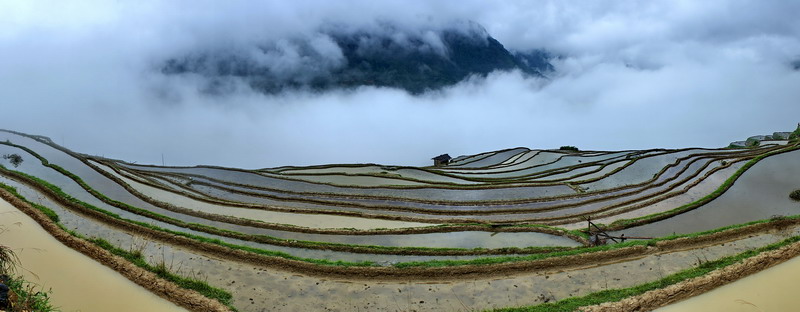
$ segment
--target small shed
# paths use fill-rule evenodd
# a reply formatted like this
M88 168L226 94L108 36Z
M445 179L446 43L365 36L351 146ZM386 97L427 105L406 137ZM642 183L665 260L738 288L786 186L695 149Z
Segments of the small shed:
M448 165L450 160L453 158L447 154L443 154L432 158L434 162L434 166L438 167Z

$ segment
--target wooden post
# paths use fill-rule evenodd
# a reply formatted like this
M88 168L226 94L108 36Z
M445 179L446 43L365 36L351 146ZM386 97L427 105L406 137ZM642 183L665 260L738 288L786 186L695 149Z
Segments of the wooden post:
M590 216L586 218L587 222L587 233L591 235L591 218Z

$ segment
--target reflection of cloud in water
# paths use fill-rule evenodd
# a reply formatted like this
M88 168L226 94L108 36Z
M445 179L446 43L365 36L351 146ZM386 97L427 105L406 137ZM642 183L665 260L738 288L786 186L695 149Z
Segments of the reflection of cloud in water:
M649 236L664 236L674 233L685 234L709 230L725 226L772 218L774 216L788 216L797 214L797 204L784 195L798 184L800 173L800 165L795 160L800 155L800 151L793 151L768 157L761 160L741 175L732 186L719 197L700 207L661 221L624 230L626 235Z

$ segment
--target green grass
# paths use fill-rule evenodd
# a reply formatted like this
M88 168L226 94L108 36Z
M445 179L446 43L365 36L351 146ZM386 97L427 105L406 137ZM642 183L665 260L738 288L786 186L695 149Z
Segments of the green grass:
M796 200L800 201L800 189L799 189L792 191L789 196L791 198L795 200Z
M646 245L648 241L631 241L626 243L580 248L553 252L549 253L520 256L506 256L481 258L466 260L436 260L412 262L404 262L395 264L394 267L400 268L419 267L443 267L465 265L488 265L522 261L530 261L558 257L576 255L586 253L603 251L639 245Z
M400 254L412 252L424 252L428 254L446 254L450 252L462 252L477 251L481 252L487 250L482 248L467 249L463 248L404 247L393 247L370 245L362 245L306 241L285 239L263 235L249 235L233 231L221 229L197 223L189 223L144 209L133 206L126 203L114 200L95 190L78 176L59 166L51 163L40 155L26 147L14 144L6 143L5 144L22 149L40 160L43 165L57 171L73 180L88 192L105 203L139 215L174 225L211 234L266 243L283 244L290 242L292 246L303 248L312 248L321 249L342 248L363 249L390 254ZM0 165L1 168L23 176L49 189L70 202L84 206L89 205L95 210L116 218L120 218L119 216L102 209L92 206L74 198L56 186L40 178L22 172L10 170ZM537 253L554 248L546 247L508 247L495 249L499 252L513 250L519 252L530 252ZM563 233L568 233L585 238L589 237L580 231L567 231L563 229L541 225L534 225L528 227L547 228ZM481 224L483 226L489 227L489 225Z
M29 179L49 189L57 195L72 203L128 223L141 226L150 229L188 238L201 242L213 244L235 249L251 252L262 255L280 257L293 260L297 260L322 265L353 266L375 266L376 264L372 262L357 262L335 261L297 257L286 253L255 248L227 243L220 240L166 229L147 223L123 218L118 215L90 204L84 202L65 193L58 187L48 182L21 172L11 171L6 169L9 173L20 175ZM208 232L225 232L235 234L240 234L235 232L222 230L203 225L183 222L178 220L174 220L175 225L201 230L205 229ZM123 204L135 212L142 212L143 215L162 221L162 219L171 220L170 218L142 209Z
M393 264L396 268L419 267L440 267L464 265L486 265L522 261L529 261L555 257L567 256L639 245L653 244L658 241L705 235L725 230L770 221L768 220L761 220L738 225L733 225L726 227L708 231L682 235L676 235L645 241L632 241L621 244L571 249L559 251L521 256L511 256L487 257L468 260L436 260L416 262L404 262ZM223 246L228 248L246 251L261 255L278 257L321 265L353 267L378 266L372 262L358 262L336 261L298 257L286 253L255 248L227 243L220 240L165 229L146 223L122 218L117 215L76 199L63 192L56 186L35 177L30 177L41 184L74 203L124 221L151 229L168 233L192 239L201 242ZM530 225L537 227L548 227L541 225ZM736 172L743 172L744 167ZM574 231L576 235L580 231ZM137 210L140 208L130 207ZM580 235L586 237L584 233ZM203 225L194 225L203 227Z
M763 159L770 156L799 149L797 147L792 147L788 149L784 149L757 156L746 163L732 175L718 188L711 193L695 201L667 211L630 219L624 219L615 221L607 228L618 230L667 218L699 207L717 198L730 188L737 179L747 170Z
M61 197L73 203L123 221L151 229L168 233L192 239L201 242L219 245L229 248L246 251L266 256L272 256L301 261L321 265L326 265L350 267L378 266L373 262L366 261L362 262L332 261L323 259L303 258L280 252L260 249L227 243L220 240L165 229L146 223L122 218L118 215L79 200L65 193L58 187L42 179L19 172L12 171L10 172L22 175L49 189ZM449 260L397 263L394 267L412 267L416 266L435 267L466 264L487 264L540 259L547 255L554 256L574 254L607 248L607 246L601 246L594 249L573 249L544 254L535 254L530 256L514 257L490 257L471 260L466 263L462 260ZM133 207L120 202L131 210L140 210L147 215L168 218L143 209ZM574 234L586 237L586 235L577 231L570 231ZM542 227L563 230L542 225L530 225L534 227ZM194 226L202 227L206 226L194 224ZM73 179L80 179L78 176Z
M45 214L46 216L54 222L57 223L60 221L59 216L51 209L41 205L34 203L28 201L28 203ZM10 186L0 183L0 188L4 189L12 194L16 197L20 198L24 200L24 198L22 195L18 194L16 189Z
M163 262L155 265L148 263L144 258L141 252L131 251L118 248L102 238L89 238L87 240L104 249L131 262L139 267L155 273L160 277L176 284L183 288L194 290L206 297L216 300L233 309L232 305L232 294L222 289L211 286L207 282L199 280L180 276L171 272Z
M41 211L57 224L63 230L74 236L91 242L115 254L124 258L134 264L147 270L155 273L159 276L176 284L183 288L197 291L201 294L209 298L217 300L235 311L231 304L232 295L226 291L221 289L212 287L205 282L180 276L170 272L163 266L154 266L147 263L142 256L142 252L132 251L127 251L116 247L104 240L99 238L87 238L76 232L68 229L58 222L58 215L52 210L44 206L31 202L17 192L17 190L13 187L0 183L0 187L8 191L15 196ZM70 197L69 198L85 205L92 206ZM48 183L51 187L56 187Z
M44 291L40 286L25 280L23 278L11 275L6 283L10 291L16 294L17 298L16 302L12 302L15 311L24 309L25 311L42 312L48 312L61 311L53 306L50 300L51 291Z
M682 238L691 238L703 236L730 230L754 225L782 220L795 220L800 219L800 215L753 221L741 224L731 225L711 230L686 234L680 234L645 240L630 241L623 243L590 247L578 248L567 250L548 253L519 256L482 258L467 260L437 260L414 262L395 263L395 267L440 267L464 265L487 265L523 261L530 261L558 257L577 255L587 253L603 251L635 246L654 246L661 241L667 241Z
M648 291L659 289L693 278L705 275L712 271L737 263L743 260L757 255L763 252L774 250L793 243L800 241L800 236L795 236L785 240L756 249L746 251L736 255L722 258L717 260L705 262L698 266L684 270L655 281L628 288L604 290L579 297L574 297L561 300L554 303L547 303L534 306L516 307L491 310L498 312L561 312L574 311L581 307L619 301L626 298L642 294Z
M490 257L467 260L437 260L418 262L408 262L398 263L393 266L400 268L407 267L438 267L462 265L486 265L519 261L527 261L599 251L620 248L636 245L654 244L658 241L686 237L693 237L763 222L767 222L770 220L761 220L698 233L671 236L647 241L633 241L621 244L582 248L577 248L552 252L522 256ZM303 258L280 252L266 250L226 243L218 239L213 239L160 228L146 223L124 219L117 215L78 200L66 194L55 186L35 177L30 177L67 199L85 207L108 215L121 220L155 230L189 238L198 241L250 252L267 256L273 256L323 265L346 266L377 266L371 262L360 262L332 261L321 259ZM92 195L101 196L106 200L114 202L136 212L138 211L148 216L156 217L156 219L171 219L143 209L130 206L124 203L114 201L95 191ZM175 219L181 224L177 225L193 228L204 228L209 231L219 231L231 234L240 234L234 232L221 230L203 225L187 223ZM75 175L55 165L50 166L77 181L85 188L90 191L94 191ZM737 171L739 175L760 159L776 153L762 155L752 160ZM573 234L587 237L585 233L578 231L568 231ZM732 184L735 179L731 177L718 191L728 184ZM534 227L545 227L565 231L562 229L538 225L530 225ZM307 242L317 244L325 244L327 243ZM45 163L44 159L40 158Z

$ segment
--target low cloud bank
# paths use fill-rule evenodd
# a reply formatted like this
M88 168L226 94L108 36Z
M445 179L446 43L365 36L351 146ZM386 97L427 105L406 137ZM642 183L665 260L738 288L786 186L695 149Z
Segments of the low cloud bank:
M162 154L167 165L210 164L254 168L287 165L372 162L390 164L428 165L430 158L442 153L460 155L513 147L550 148L566 145L605 150L668 147L721 147L752 135L793 129L800 120L800 73L789 64L800 56L800 25L787 12L798 12L783 2L731 1L714 8L689 2L671 7L620 5L601 6L559 1L486 3L482 1L467 2L452 10L442 1L411 7L394 1L380 6L354 0L349 7L363 6L363 10L343 10L326 2L300 1L296 4L253 8L241 1L221 7L217 2L116 4L99 2L82 9L59 3L0 4L0 104L0 127L44 135L77 151L143 163L160 164ZM171 56L204 46L219 48L259 40L284 38L304 34L313 37L321 25L369 25L387 19L410 28L462 20L477 21L511 50L546 49L563 57L553 61L556 71L549 79L527 78L519 72L496 72L485 78L473 78L443 90L414 96L399 90L369 87L325 92L292 92L269 96L252 90L244 83L232 83L228 94L214 96L200 91L207 82L202 77L162 75L155 65ZM304 10L311 12L301 23L293 19ZM732 17L720 15L720 8Z

